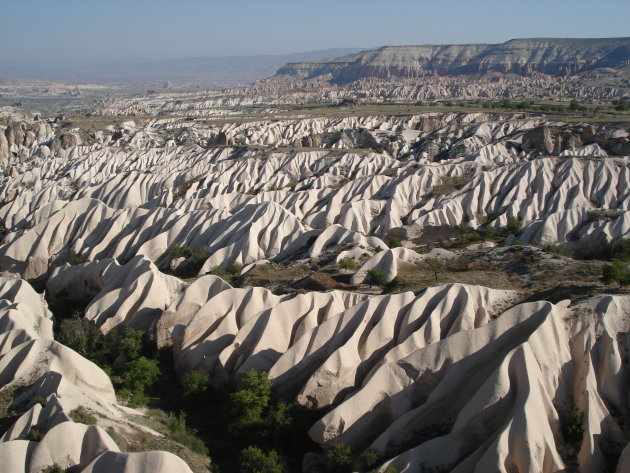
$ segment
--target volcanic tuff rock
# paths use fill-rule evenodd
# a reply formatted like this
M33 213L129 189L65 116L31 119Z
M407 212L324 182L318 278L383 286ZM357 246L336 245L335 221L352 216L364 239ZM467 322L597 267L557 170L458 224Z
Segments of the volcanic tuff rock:
M554 305L546 301L516 304L517 292L457 284L436 285L418 293L409 292L371 297L339 291L278 296L263 288L234 289L210 274L197 280L173 300L156 325L160 340L174 347L179 371L195 369L208 374L215 384L225 382L228 376L240 375L252 369L269 371L279 392L309 407L332 407L310 430L311 437L322 444L342 441L364 451L371 449L379 454L382 472L389 464L404 472L417 471L418 466L466 471L504 471L500 465L510 464L520 469L550 472L566 468L570 446L560 433L567 414L575 408L584 413L585 429L578 446L577 460L582 471L600 471L611 462L606 453L615 448L618 454L628 441L622 427L627 389L624 383L628 362L622 355L628 342L630 296L599 295L570 306L568 300Z
M137 412L116 405L116 399L110 379L100 368L69 348L53 340L51 314L41 296L22 280L0 278L0 386L0 393L9 399L10 408L23 414L0 437L0 471L10 473L37 473L54 464L80 472L106 471L110 473L133 473L146 471L146 464L151 465L151 472L190 472L188 465L168 452L120 453L118 447L103 427L114 425L118 429L151 431L126 421L126 415ZM70 413L79 406L94 413L99 418L99 425L86 425L72 421ZM34 428L43 435L38 441L26 440ZM35 399L45 399L44 407ZM111 460L113 454L117 461Z
M127 326L145 329L161 348L172 348L177 373L199 370L216 385L227 384L252 369L269 372L279 394L308 408L326 408L309 432L312 439L325 446L345 441L358 453L372 449L379 454L378 471L393 465L399 472L441 468L456 471L557 471L577 463L583 473L624 468L628 461L627 361L629 296L601 294L573 302L524 301L522 292L460 283L439 284L420 290L378 295L363 284L367 270L378 266L390 280L428 257L453 258L442 248L422 255L409 248L388 249L386 242L397 236L407 241L443 228L458 235L467 228L488 231L504 228L512 216L523 223L506 242L587 245L630 237L630 167L628 129L550 121L541 116L489 114L433 113L407 116L332 117L209 123L165 117L103 130L82 142L58 138L68 149L15 137L35 128L27 119L10 126L13 138L0 185L0 217L6 228L0 248L0 269L5 275L35 280L54 305L81 305L85 316L104 332ZM22 387L13 401L21 415L0 440L0 452L8 467L28 472L65 459L85 472L142 472L145 464L157 471L190 471L178 458L166 453L119 453L102 427L122 424L127 429L139 429L125 417L105 372L53 339L52 315L38 294L22 279L0 280L0 390ZM270 287L241 287L250 275L268 268L310 276L352 258L358 268L344 273L343 290L299 292ZM452 252L479 255L478 265L500 257L516 267L510 257L545 252L534 247L484 245ZM575 408L584 414L584 431L575 445L561 435L566 417ZM100 417L97 427L75 426L68 413L81 404ZM20 438L35 425L44 426L44 440L36 447ZM176 278L182 260L197 272L194 281ZM56 140L62 130L50 123L44 138ZM220 278L218 267L232 271L232 285ZM546 261L540 271L564 265L565 260ZM48 399L46 407L28 405L38 395ZM57 441L68 436L73 445Z
M9 231L0 247L0 270L32 279L46 275L52 263L59 265L77 258L85 262L116 257L122 264L141 254L161 268L170 267L170 248L181 246L197 250L202 258L199 274L235 263L245 265L267 259L279 261L320 256L341 250L360 256L385 247L382 240L392 231L414 236L428 226L456 226L466 219L471 226L503 227L511 216L520 217L526 230L520 238L527 242L564 242L580 238L582 242L627 237L630 200L628 157L605 157L626 153L630 143L627 130L516 118L507 121L494 114L429 114L407 117L368 117L344 119L310 119L242 125L224 125L212 133L224 133L230 143L243 141L262 145L273 140L289 145L309 135L332 135L358 128L389 144L376 150L277 152L225 147L207 150L196 147L155 147L157 137L168 132L169 123L154 122L113 143L74 147L42 160L11 157L9 162L19 173L2 181L0 195L6 202L0 213ZM597 208L617 211L613 220L598 222L590 211ZM139 154L129 149L130 142L143 149ZM37 156L37 147L27 152ZM588 158L590 151L600 158Z
M307 78L325 76L336 82L350 82L363 78L420 77L428 75L453 75L495 72L529 75L535 73L563 76L587 71L598 68L620 68L630 64L630 38L590 39L554 39L536 38L532 39L514 39L501 44L490 45L478 44L456 45L388 46L375 50L370 50L342 57L311 62L288 64L279 69L277 74Z

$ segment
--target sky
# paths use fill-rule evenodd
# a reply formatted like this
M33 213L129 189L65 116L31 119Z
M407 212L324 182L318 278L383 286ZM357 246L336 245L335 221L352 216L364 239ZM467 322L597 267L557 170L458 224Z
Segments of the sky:
M0 64L13 62L60 61L82 62L86 61L156 59L214 56L281 54L341 47L370 48L387 45L474 43L499 43L513 38L534 37L607 37L630 36L630 0L578 0L556 1L527 0L450 1L392 0L317 0L313 1L259 0L2 0L2 26L0 30Z

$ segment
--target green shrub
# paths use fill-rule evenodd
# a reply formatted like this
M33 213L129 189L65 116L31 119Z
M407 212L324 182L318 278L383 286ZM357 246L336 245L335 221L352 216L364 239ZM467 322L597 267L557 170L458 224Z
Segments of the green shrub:
M182 389L182 393L184 397L195 397L206 392L208 389L208 378L204 375L196 371L188 371L181 379Z
M562 250L560 246L556 244L555 244L548 243L541 246L541 249L546 252L556 254L562 254Z
M95 325L86 319L81 318L77 313L77 317L62 319L58 327L55 339L61 343L73 349L96 364L109 374L112 370L111 366L118 356L123 354L129 359L134 359L138 357L146 344L146 340L144 332L129 328L110 331L104 336Z
M193 451L201 455L208 455L208 450L203 441L197 436L197 432L193 429L188 428L186 421L186 414L180 411L179 415L170 414L166 422L166 426L169 438L189 448Z
M224 269L219 266L218 266L211 269L208 274L209 274L221 277L221 278L226 279L230 276L228 272Z
M326 454L327 461L334 467L344 466L352 464L353 459L352 456L352 450L350 446L343 443L344 442L340 442L333 445L327 449Z
M610 261L615 260L630 261L630 239L626 239L614 240L609 243L605 239L601 239L594 248L589 250L581 256L588 259L597 259Z
M256 373L253 369L244 376L236 390L229 396L228 405L228 411L230 414L228 428L230 432L237 434L249 429L261 427L264 423L263 415L270 402L272 386L267 372Z
M582 440L584 431L583 422L583 413L576 407L575 407L566 414L560 416L560 422L563 439L568 443L574 445L579 444Z
M612 264L606 265L602 268L602 275L601 280L604 284L609 285L613 282L619 283L620 288L630 284L630 270L628 266L628 263L620 260L613 260Z
M378 268L374 268L367 271L368 279L371 285L383 286L387 284L387 279L386 275L384 271Z
M253 446L249 446L242 450L240 457L240 465L242 473L283 473L285 470L278 453L274 450L270 450L268 454L266 454L260 449Z
M72 349L85 357L93 347L93 338L91 333L92 331L90 326L85 319L73 318L71 319L65 319L61 321L56 340Z
M289 426L293 423L292 410L292 406L284 402L279 402L272 406L267 417L268 423L274 428L281 426Z
M626 112L630 110L630 102L626 101L618 100L612 102L616 111Z
M197 249L192 252L192 258L195 263L200 265L204 263L210 256L210 252L207 247L203 247Z
M184 245L176 245L171 247L169 251L172 258L181 258L179 257L187 258L191 256L192 255L192 251L188 246Z
M128 363L122 376L122 384L123 390L120 394L128 398L128 402L133 408L146 403L148 399L145 394L145 389L155 383L160 375L160 370L157 360L148 359L143 356Z
M403 246L401 240L398 238L391 238L388 243L389 248L398 248Z
M495 228L493 227L488 226L483 228L480 232L484 239L488 240L494 238L496 234Z
M569 105L569 110L574 111L586 111L588 110L586 106L581 105L579 101L575 100L572 100Z
M342 258L338 263L339 268L344 269L352 270L356 269L357 266L355 260L351 258Z
M378 452L372 449L370 449L364 454L363 459L363 461L366 467L369 468L375 467L378 463L380 459L380 456Z
M78 406L78 407L71 411L69 415L72 420L77 423L80 423L88 425L96 425L97 421L96 417L89 410L82 406Z
M232 275L238 275L242 271L243 267L242 265L237 263L233 263L226 268L227 273L231 274Z
M522 225L522 221L519 217L512 216L508 218L506 227L505 228L507 233L516 235L520 233Z
M135 360L140 356L143 348L145 333L143 331L125 327L122 338L119 342L119 350L126 356L128 360Z

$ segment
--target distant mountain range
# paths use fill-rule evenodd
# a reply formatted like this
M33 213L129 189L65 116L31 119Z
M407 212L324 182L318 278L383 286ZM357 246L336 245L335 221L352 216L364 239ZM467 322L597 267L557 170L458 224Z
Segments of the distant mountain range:
M269 77L288 77L302 79L323 78L333 83L346 83L365 78L391 79L430 76L448 76L486 74L491 72L516 74L524 76L540 73L556 76L564 76L602 69L627 69L630 76L630 38L576 39L535 38L531 39L514 39L501 44L387 46L377 49L340 48L281 55L180 58L172 60L99 62L88 63L48 61L12 63L0 62L0 74L13 77L69 83L116 84L135 84L141 87L160 87L168 82L187 88L221 88L247 85Z
M179 83L195 83L202 87L229 87L248 84L273 75L280 67L289 62L315 61L332 57L337 57L362 51L358 48L338 48L282 55L237 56L223 57L197 57L166 60L140 61L131 60L94 62L66 61L0 62L0 74L13 77L65 82L100 83L146 83L162 81L171 81Z
M327 77L331 82L346 83L362 78L375 77L380 79L419 77L430 75L442 76L472 74L482 74L490 72L511 73L522 75L541 73L557 76L566 76L602 68L622 68L630 66L630 38L580 39L558 39L536 38L532 39L514 39L501 44L432 45L412 46L387 46L379 49L360 52L337 58L287 64L278 70L277 76L289 76L304 78Z

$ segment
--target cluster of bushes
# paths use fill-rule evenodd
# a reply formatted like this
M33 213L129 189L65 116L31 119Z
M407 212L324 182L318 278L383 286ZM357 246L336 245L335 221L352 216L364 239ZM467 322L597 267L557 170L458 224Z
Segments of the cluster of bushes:
M560 418L561 433L564 440L567 444L577 445L582 441L584 432L583 421L583 414L577 407L573 407L568 413L561 413Z
M569 110L574 111L580 111L584 112L588 110L589 109L585 106L581 104L576 100L572 100L569 105Z
M193 250L185 245L175 245L170 248L169 251L172 260L173 259L182 257L187 258L192 258L193 263L200 266L210 257L210 251L205 247L198 248Z
M589 248L581 248L577 251L576 256L582 259L592 259L608 261L618 260L621 261L630 261L630 239L624 239L614 240L610 242L602 238L597 244Z
M564 111L568 110L573 111L579 111L584 112L589 111L587 107L576 100L571 101L567 107L559 104L535 104L530 101L511 102L508 98L497 102L485 102L482 104L482 108L495 109L524 110L547 111Z
M238 466L243 473L280 473L288 471L300 471L302 456L309 451L317 451L318 447L309 439L306 433L314 420L313 413L294 403L288 404L276 398L271 381L266 372L258 373L252 370L245 375L219 404L222 412L220 431L224 432L225 440L221 453L226 464L238 458ZM236 465L231 465L230 471L237 471ZM211 453L216 450L218 455L218 449L211 448Z
M390 238L388 242L388 247L393 249L394 248L398 248L403 246L401 241L399 238L393 237L394 238Z
M621 288L630 284L630 269L627 261L623 261L615 258L610 265L605 265L602 269L602 277L601 279L604 284L609 285L614 282L618 284Z
M505 109L522 110L526 110L535 109L536 106L530 101L512 102L506 99L496 102L484 102L482 105L483 108L494 109Z
M386 275L384 271L379 268L373 268L367 271L367 279L370 285L385 287L388 283Z
M110 377L121 398L125 400L132 406L138 406L146 403L148 399L145 390L156 382L160 376L160 369L154 357L154 350L149 343L145 332L129 328L111 330L107 335L103 335L100 330L87 320L77 317L64 319L58 324L56 339L61 343L71 348L100 366Z
M574 250L570 251L559 249L568 256L579 259L607 261L611 263L603 266L601 280L604 284L609 285L615 283L622 287L630 285L630 271L628 268L630 261L630 239L621 239L608 242L605 238L601 238L595 245L584 245L576 247Z
M342 258L337 264L337 265L340 269L349 270L353 270L357 268L357 265L355 260L351 258Z
M619 100L615 100L611 102L615 110L618 111L625 112L630 111L630 101Z
M179 377L175 374L171 351L158 351L142 331L129 328L114 330L105 335L83 318L73 317L61 320L56 328L58 340L99 365L109 374L120 398L126 398L131 406L148 405L170 413L162 420L165 436L202 455L209 455L222 471L240 471L244 473L281 473L289 471L299 471L304 454L308 452L321 452L321 448L310 440L307 434L309 428L321 414L304 408L296 403L285 403L277 397L267 373L251 371L242 377L239 382L218 387L210 385L205 375L194 370ZM350 466L355 459L349 447L340 444L322 453L327 471L331 473L350 471ZM70 414L74 421L91 424L97 420L90 411L80 406ZM40 435L36 430L33 437Z
M234 279L239 275L243 268L240 264L235 263L226 267L225 269L217 266L213 268L209 271L209 274L215 275L220 277L229 283L232 283Z

